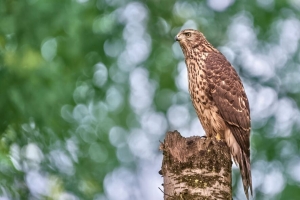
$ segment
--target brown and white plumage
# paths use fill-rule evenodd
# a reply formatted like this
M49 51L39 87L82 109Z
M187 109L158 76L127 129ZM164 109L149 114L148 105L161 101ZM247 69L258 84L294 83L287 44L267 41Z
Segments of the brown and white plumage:
M206 133L206 137L215 137L219 140L225 140L230 149L235 162L238 163L241 173L245 193L248 200L248 193L249 187L252 195L252 183L250 163L250 131L251 127L250 120L250 112L248 100L244 88L240 79L235 70L222 53L221 53L210 44L202 33L196 30L187 29L178 33L175 39L179 42L185 57L188 72L189 90L194 107L201 123Z

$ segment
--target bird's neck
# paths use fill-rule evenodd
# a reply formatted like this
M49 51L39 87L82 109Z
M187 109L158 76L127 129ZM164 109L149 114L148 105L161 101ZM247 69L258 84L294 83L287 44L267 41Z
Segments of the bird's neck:
M196 44L192 47L193 51L202 52L203 52L207 53L212 52L218 53L219 51L210 44L210 43L206 41L198 44Z
M185 56L185 58L193 58L196 54L203 53L213 53L211 52L219 53L219 51L215 48L208 42L207 41L204 41L196 43L192 46L193 45L180 44L180 45Z

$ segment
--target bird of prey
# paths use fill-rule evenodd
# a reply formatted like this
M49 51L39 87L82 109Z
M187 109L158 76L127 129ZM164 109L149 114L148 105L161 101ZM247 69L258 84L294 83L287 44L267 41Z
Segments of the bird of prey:
M249 104L242 82L234 68L227 60L224 55L210 44L202 33L196 30L191 29L187 29L179 32L175 38L179 43L183 52L188 72L189 91L193 105L200 121L206 133L207 140L213 138L225 141L230 149L233 159L239 166L242 178L245 193L248 200L248 190L250 189L252 196L252 183L250 163L250 133L251 125Z

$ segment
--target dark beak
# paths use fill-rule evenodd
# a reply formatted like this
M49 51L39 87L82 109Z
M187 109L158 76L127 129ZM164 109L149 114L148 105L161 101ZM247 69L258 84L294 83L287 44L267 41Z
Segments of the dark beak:
M174 39L175 41L179 41L179 39L177 35L176 35Z

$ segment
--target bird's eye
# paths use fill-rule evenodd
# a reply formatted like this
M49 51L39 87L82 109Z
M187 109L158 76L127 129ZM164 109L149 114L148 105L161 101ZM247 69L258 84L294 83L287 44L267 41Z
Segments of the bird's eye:
M192 33L188 32L184 34L188 37L192 36L191 35L191 34Z

